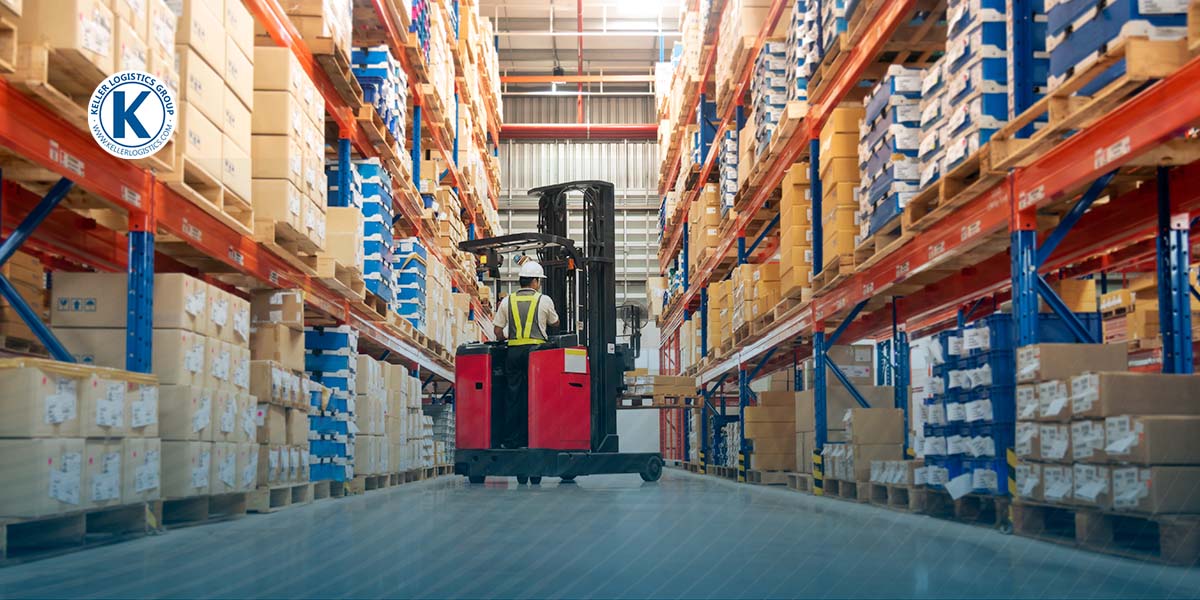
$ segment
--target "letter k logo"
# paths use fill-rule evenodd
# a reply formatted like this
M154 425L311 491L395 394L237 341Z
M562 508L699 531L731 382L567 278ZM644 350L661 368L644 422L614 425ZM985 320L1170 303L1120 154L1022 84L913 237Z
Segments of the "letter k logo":
M143 91L138 94L131 104L126 104L125 91L114 91L112 104L113 110L113 138L122 139L126 137L126 125L130 128L137 137L146 138L151 137L135 113L151 92Z

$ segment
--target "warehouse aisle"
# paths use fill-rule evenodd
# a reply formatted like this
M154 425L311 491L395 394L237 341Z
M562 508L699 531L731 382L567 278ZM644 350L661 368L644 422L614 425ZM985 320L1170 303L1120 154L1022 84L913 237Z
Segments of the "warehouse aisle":
M771 489L740 485L670 470L659 484L644 484L635 476L584 477L576 486L518 487L512 479L471 488L454 477L212 525L192 528L0 570L0 596L159 597L701 597L943 596L1162 597L1200 594L1200 569L1184 570L1100 556L953 523Z

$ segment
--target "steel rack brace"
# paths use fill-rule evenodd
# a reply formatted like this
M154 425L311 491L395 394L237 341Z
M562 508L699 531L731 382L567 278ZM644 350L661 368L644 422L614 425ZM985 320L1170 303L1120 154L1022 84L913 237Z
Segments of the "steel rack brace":
M816 431L813 457L814 495L823 495L823 480L821 451L827 442L826 430L828 421L827 414L827 381L825 372L826 368L839 380L860 406L869 408L868 404L857 390L841 371L827 356L828 348L836 344L838 339L866 305L866 300L856 304L844 321L826 338L823 321L814 321L813 346L814 370L814 422Z
M697 122L699 134L700 165L708 162L709 153L712 152L712 145L716 141L717 127L716 103L707 101L706 94L700 93L698 101Z
M909 429L910 425L909 406L909 389L911 375L910 366L910 349L906 330L900 326L898 316L898 305L899 297L893 297L891 304L892 328L892 368L894 392L894 407L902 410L904 426L904 443L903 450L905 458L909 456Z
M1012 267L1013 312L1018 332L1018 346L1037 344L1038 300L1039 295L1061 319L1080 343L1099 343L1094 332L1088 330L1049 285L1039 271L1072 228L1099 197L1116 173L1115 169L1103 175L1092 183L1039 248L1037 241L1036 215L1033 210L1015 211L1011 253Z
M1160 166L1157 170L1157 222L1156 255L1160 324L1163 346L1162 373L1191 374L1194 369L1191 330L1191 304L1189 294L1196 294L1189 281L1190 256L1190 219L1187 213L1172 215L1169 179L1169 168Z
M779 225L780 219L780 215L776 214L752 243L745 251L747 257L753 254L759 246L768 236L775 227Z
M64 177L55 183L34 209L24 218L11 235L0 244L0 266L7 262L21 245L25 242L74 186L74 182ZM0 273L0 294L14 309L54 359L64 362L76 363L74 356L69 352L24 299L8 279Z

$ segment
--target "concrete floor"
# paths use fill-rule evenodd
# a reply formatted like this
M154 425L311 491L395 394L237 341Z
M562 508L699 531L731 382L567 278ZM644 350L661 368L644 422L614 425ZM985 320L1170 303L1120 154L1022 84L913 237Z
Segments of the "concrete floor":
M1200 569L1180 569L1103 556L960 524L768 488L749 486L669 470L659 484L643 484L637 476L585 477L576 485L517 486L514 480L498 480L481 487L466 486L460 478L448 478L211 525L207 525L0 569L0 597L581 597L1122 597L1186 597L1200 595Z

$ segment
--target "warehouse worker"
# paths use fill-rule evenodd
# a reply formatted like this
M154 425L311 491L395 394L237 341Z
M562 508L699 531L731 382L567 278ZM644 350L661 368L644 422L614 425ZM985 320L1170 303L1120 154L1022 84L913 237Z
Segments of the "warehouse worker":
M504 411L504 424L501 448L520 448L528 446L528 375L529 353L548 340L549 327L559 325L559 319L552 299L540 293L542 282L545 276L542 266L531 259L526 259L521 265L519 273L520 289L504 298L498 306L494 323L496 340L507 340L508 349L505 368L508 390Z

